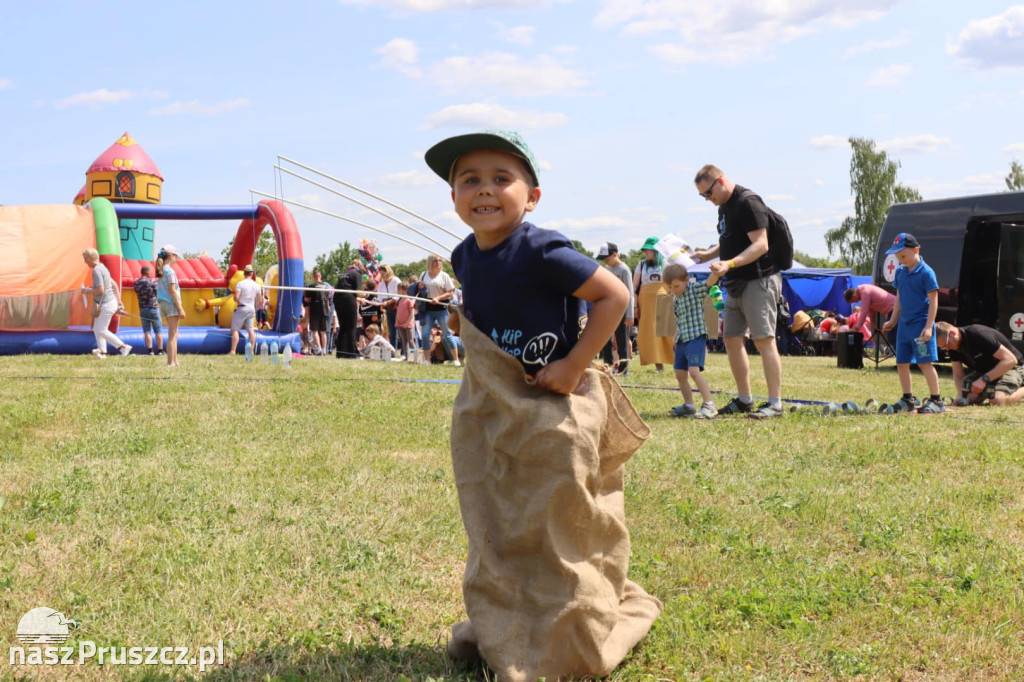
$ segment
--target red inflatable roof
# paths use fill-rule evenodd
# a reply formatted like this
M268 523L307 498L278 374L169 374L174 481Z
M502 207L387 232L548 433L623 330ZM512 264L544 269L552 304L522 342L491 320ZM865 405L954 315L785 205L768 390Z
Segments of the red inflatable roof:
M228 288L227 279L214 259L208 257L192 259L178 259L173 266L178 278L181 289ZM152 261L144 260L123 260L121 275L121 289L132 289L135 280L141 276L141 266L150 265L150 276L155 276L155 266Z

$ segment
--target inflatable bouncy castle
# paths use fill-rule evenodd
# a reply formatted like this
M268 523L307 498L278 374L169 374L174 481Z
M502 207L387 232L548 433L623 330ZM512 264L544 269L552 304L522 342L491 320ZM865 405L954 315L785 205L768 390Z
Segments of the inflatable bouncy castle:
M79 292L82 284L91 285L91 273L81 257L84 249L97 248L101 260L121 288L125 311L112 320L110 329L138 350L144 347L133 284L144 264L153 265L158 220L239 220L226 274L211 257L179 259L175 266L187 315L179 330L179 353L227 353L230 343L229 325L234 303L230 296L217 298L213 289L232 289L245 265L252 262L258 240L264 229L271 229L277 245L278 261L267 284L289 287L303 287L303 257L300 237L292 215L281 202L265 200L251 206L170 206L160 204L163 179L158 168L127 132L86 171L86 183L73 205L0 206L0 250L7 264L0 271L0 355L24 353L88 353L95 345L86 298ZM296 330L301 313L301 291L273 290L269 311L271 331L258 332L258 341L277 339L279 346L290 344L296 352L301 348ZM171 234L159 241L174 241Z

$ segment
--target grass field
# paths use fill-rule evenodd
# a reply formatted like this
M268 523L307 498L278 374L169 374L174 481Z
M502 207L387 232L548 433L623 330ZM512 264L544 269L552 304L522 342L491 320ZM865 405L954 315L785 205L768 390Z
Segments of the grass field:
M0 360L0 642L4 642L0 679L159 679L198 676L196 668L168 666L13 666L6 660L21 616L34 607L50 606L80 624L72 638L107 646L207 646L223 640L227 660L202 677L214 680L482 680L486 673L453 665L443 655L449 625L464 618L460 585L466 549L446 442L456 384L408 381L459 378L457 368L299 358L290 372L236 358L183 356L181 367L168 371L162 359L23 356ZM634 366L623 383L654 434L627 466L626 507L633 543L631 577L666 605L653 630L609 680L741 679L1024 679L1024 408L967 408L936 416L824 416L814 407L766 423L728 417L709 422L669 418L667 409L679 402L672 375ZM899 394L895 369L837 370L834 358L784 358L785 398L892 402ZM725 355L711 355L707 374L713 389L733 390ZM754 357L755 393L765 394ZM953 393L949 373L941 374L944 394Z

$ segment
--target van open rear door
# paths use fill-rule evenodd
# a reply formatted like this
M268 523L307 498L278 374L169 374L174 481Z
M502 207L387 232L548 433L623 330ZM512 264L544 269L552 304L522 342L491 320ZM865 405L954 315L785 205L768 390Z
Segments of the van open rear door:
M1024 225L1015 223L1002 223L997 283L999 299L998 327L1014 344L1017 348L1024 352Z

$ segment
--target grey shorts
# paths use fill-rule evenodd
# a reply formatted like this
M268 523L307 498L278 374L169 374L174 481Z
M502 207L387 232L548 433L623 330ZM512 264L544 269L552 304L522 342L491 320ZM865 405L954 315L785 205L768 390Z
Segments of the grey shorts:
M250 331L254 329L255 312L254 308L248 307L243 308L237 308L232 315L231 328L232 331L239 331L243 329Z
M780 273L765 278L747 281L741 293L737 294L727 290L724 312L724 337L743 337L749 330L751 339L774 338L775 334L778 302L782 292L782 279Z
M1009 395L1013 393L1024 385L1024 366L1018 365L1008 371L998 378L988 384L985 391L986 397L991 397L990 392L999 391ZM965 376L964 383L964 388L969 392L969 385L981 377L981 373L970 373Z
M159 300L158 303L161 317L165 319L173 317L178 317L179 313L176 305L171 302L163 300Z

